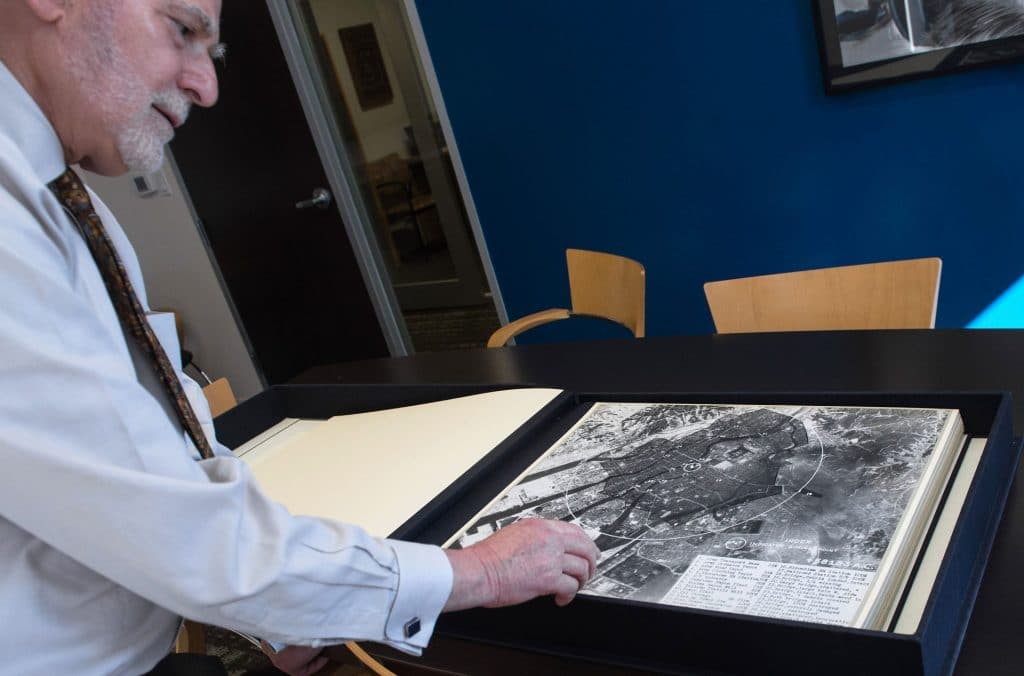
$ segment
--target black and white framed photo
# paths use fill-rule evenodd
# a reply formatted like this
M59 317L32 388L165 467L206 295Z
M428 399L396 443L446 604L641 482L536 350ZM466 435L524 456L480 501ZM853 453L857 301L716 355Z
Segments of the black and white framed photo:
M817 25L826 92L831 93L1014 61L1024 61L1024 0L812 0Z
M391 104L393 100L393 93L373 24L367 23L358 25L340 28L338 33L345 54L353 84L361 109L365 111Z

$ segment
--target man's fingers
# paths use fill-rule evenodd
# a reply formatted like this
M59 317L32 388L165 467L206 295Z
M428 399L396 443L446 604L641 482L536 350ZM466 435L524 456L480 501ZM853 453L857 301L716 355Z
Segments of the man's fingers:
M321 656L309 663L306 667L304 671L300 672L300 676L311 676L321 670L328 662L328 658L325 656Z
M322 654L323 649L304 646L287 646L276 652L265 641L261 641L261 647L270 658L273 666L291 676L311 676L324 667L328 662L328 658Z
M582 528L575 524L564 522L558 522L561 526L564 545L566 553L581 557L589 563L587 579L593 576L596 569L596 562L601 552L593 541Z
M566 574L562 574L556 583L555 601L558 606L564 606L571 602L580 588L580 584L576 578Z
M563 557L562 570L563 574L574 578L578 583L578 587L581 588L586 585L591 576L591 567L589 561L583 558L572 554L565 554Z

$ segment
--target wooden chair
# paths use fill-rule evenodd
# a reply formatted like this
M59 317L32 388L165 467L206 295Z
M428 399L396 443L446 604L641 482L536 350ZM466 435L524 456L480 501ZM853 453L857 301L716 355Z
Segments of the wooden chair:
M203 392L206 397L212 416L216 417L225 411L237 405L237 401L229 382L226 378L222 377L203 387ZM202 624L186 619L180 630L175 643L175 652L182 653L206 653L205 629Z
M203 392L206 398L210 408L212 416L215 417L237 405L237 401L229 382L227 379L222 377L203 387Z
M942 259L924 258L908 260L838 267L711 282L704 284L705 295L718 333L917 328L934 328Z
M502 347L515 336L534 327L576 316L587 316L603 318L622 324L638 338L645 335L645 270L643 265L634 260L613 254L577 249L567 249L566 254L572 309L554 308L534 313L513 321L494 332L488 340L487 347Z
M388 244L397 263L430 243L423 225L430 220L427 216L430 211L436 213L435 200L427 187L413 175L411 164L414 160L403 158L396 153L392 153L379 159L365 164L364 170L373 192L373 197L380 216L386 224L388 235ZM412 236L413 242L400 243L400 238L407 234Z

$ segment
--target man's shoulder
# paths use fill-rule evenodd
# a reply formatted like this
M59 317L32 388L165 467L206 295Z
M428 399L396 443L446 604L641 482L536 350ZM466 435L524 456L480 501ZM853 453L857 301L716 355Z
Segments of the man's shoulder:
M4 216L8 215L8 208L15 208L15 204L20 204L23 210L30 211L31 194L40 188L45 188L45 184L40 180L33 170L29 161L24 155L21 148L8 136L0 131L0 205L2 205Z
M33 171L27 161L10 139L0 133L0 255L14 257L20 261L37 267L41 265L54 265L65 268L67 264L68 247L59 225L59 207L50 197L48 187Z
M24 164L14 154L19 151L9 143L9 139L0 134L0 213L3 217L0 223L4 228L14 226L21 222L34 220L31 195L33 191L31 174L25 170Z

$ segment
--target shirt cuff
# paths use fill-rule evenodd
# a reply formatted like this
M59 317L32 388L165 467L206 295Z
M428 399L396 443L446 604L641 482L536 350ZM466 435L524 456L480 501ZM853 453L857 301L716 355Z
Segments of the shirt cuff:
M437 546L387 540L394 551L399 570L398 587L385 627L385 637L390 645L400 650L418 655L427 644L433 632L437 618L450 595L453 582L452 568L444 551Z

